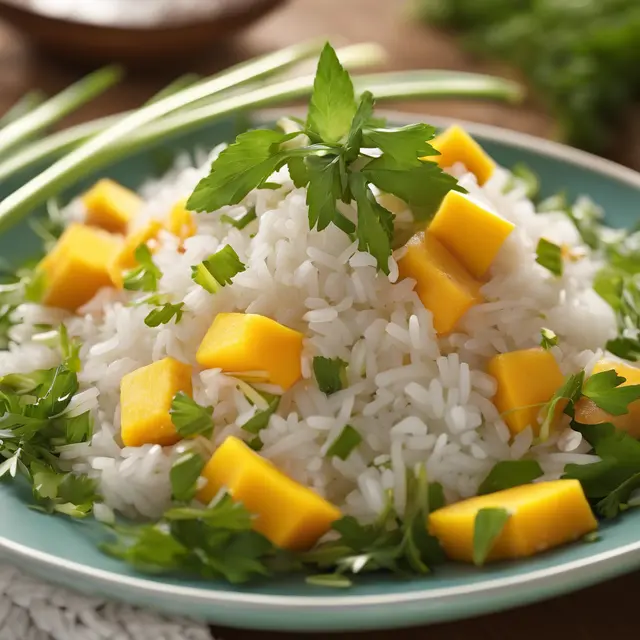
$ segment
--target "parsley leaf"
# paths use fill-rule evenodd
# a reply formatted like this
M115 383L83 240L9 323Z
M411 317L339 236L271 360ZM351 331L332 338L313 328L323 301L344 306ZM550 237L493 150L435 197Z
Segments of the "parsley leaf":
M144 320L145 325L149 327L156 327L162 324L168 324L175 316L175 325L181 320L183 313L183 309L184 303L172 304L166 303L161 307L157 307L151 310Z
M79 372L81 368L81 363L79 353L81 345L78 339L74 338L69 338L67 329L65 324L63 322L59 328L59 334L60 350L65 366L75 373Z
M277 409L280 402L281 396L277 395L267 394L263 394L263 397L268 401L268 408L258 412L246 422L241 427L243 430L253 434L258 434L263 429L267 427L271 416Z
M583 370L578 373L567 377L562 387L558 389L551 399L545 406L543 410L544 419L539 432L539 437L541 441L545 441L549 436L554 425L558 417L558 413L563 412L572 415L574 405L581 396L585 375Z
M157 290L157 286L158 280L162 277L162 273L158 267L154 264L150 250L146 244L141 244L136 249L134 255L139 266L126 272L123 279L123 285L126 290L154 292Z
M629 498L634 490L640 488L640 471L639 471L620 484L620 485L597 503L595 507L596 512L605 519L614 519L622 510L623 506Z
M350 187L358 206L358 218L357 235L360 250L369 252L376 260L378 268L386 274L389 274L388 260L392 250L391 243L393 232L393 223L394 215L376 202L363 174L357 173L350 176Z
M339 157L324 156L326 157L309 157L306 162L308 181L306 200L309 211L309 225L311 229L317 226L318 231L322 231L334 221L337 215L336 200L341 196L340 171Z
M257 219L256 208L252 206L245 214L238 218L233 218L227 214L223 214L220 216L220 220L229 224L240 230L244 229L248 224Z
M215 293L221 287L231 283L234 276L246 270L245 264L241 262L237 254L230 245L225 245L224 247L199 264L192 267L192 279L210 293Z
M393 158L397 166L406 168L418 166L423 164L419 158L440 155L428 142L435 136L435 127L425 124L418 123L394 128L367 128L363 136L363 144L367 147L378 148L386 155Z
M629 404L640 398L640 385L635 385L621 386L627 379L617 375L616 371L612 369L591 375L583 385L582 394L593 401L596 405L605 411L615 416L627 414Z
M286 160L288 152L279 150L279 145L292 136L271 130L257 129L240 134L234 143L225 149L213 163L209 175L202 178L189 198L186 207L191 211L201 212L206 211L215 211L226 205L238 204L250 191L266 181Z
M346 425L336 439L331 444L327 451L326 456L330 458L335 456L342 460L346 460L352 452L362 441L362 437L358 431L350 425Z
M339 358L327 358L320 356L316 356L313 360L313 371L320 390L325 394L330 395L347 387L348 383L346 377L346 373L347 363Z
M537 461L533 460L507 460L496 463L490 472L480 485L478 489L478 494L483 495L526 484L531 482L543 474L542 469Z
M496 541L502 532L510 517L509 513L506 509L489 507L481 509L476 514L474 525L473 548L473 561L475 565L480 566L484 564L492 549Z
M375 103L373 95L369 91L365 91L360 97L357 109L350 126L349 132L345 146L345 158L349 161L355 160L358 156L363 145L363 129L367 123L371 120Z
M198 453L190 451L183 454L173 463L170 472L170 479L172 490L172 495L175 500L186 502L191 501L195 495L196 491L196 483L205 465L204 459Z
M541 237L536 248L536 262L545 268L553 274L557 276L562 276L564 267L561 247Z
M342 66L333 48L327 42L320 56L315 76L313 90L309 105L306 127L324 141L331 143L340 142L348 133L357 108L353 85L348 73Z
M170 415L177 432L181 437L186 438L201 435L208 437L212 434L214 426L212 417L213 411L213 407L207 406L201 406L185 393L181 391L175 395L171 404Z
M547 328L542 328L540 334L541 332L541 340L540 345L546 350L550 349L558 344L558 336L551 330Z

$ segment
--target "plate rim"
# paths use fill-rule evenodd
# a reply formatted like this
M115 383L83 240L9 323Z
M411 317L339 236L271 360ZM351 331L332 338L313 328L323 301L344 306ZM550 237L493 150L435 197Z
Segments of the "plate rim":
M204 605L224 604L249 605L263 608L286 607L301 612L308 608L315 611L329 609L333 611L348 609L352 613L376 606L438 601L443 608L453 600L461 597L482 593L484 599L510 588L519 587L519 592L528 603L534 599L533 592L548 585L553 592L571 590L553 582L558 575L571 575L585 586L634 569L640 564L640 540L581 559L564 562L549 568L523 572L515 576L493 578L463 585L399 591L385 594L328 596L320 595L274 595L222 590L217 588L195 587L158 582L142 577L124 575L107 570L90 567L79 562L63 559L46 552L39 551L0 536L0 552L5 558L32 563L61 572L69 577L84 578L99 586L123 587L143 593L147 596L166 596ZM518 148L525 148L605 175L640 190L640 173L614 162L557 142L487 124L476 123L457 118L430 116L424 113L381 109L380 114L397 123L412 123L419 119L440 128L459 123L471 134L481 136L488 140ZM282 110L262 109L251 113L261 121L273 121L282 114ZM288 111L302 113L302 109L293 108ZM597 571L603 565L609 569ZM617 561L613 567L611 560Z

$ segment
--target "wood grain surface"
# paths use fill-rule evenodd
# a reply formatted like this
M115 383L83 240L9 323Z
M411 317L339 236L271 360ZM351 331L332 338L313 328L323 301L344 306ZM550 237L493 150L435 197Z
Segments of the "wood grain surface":
M69 119L74 122L136 106L178 74L187 71L212 72L236 61L314 36L329 36L336 45L368 40L380 42L389 52L388 69L443 68L488 72L497 71L497 67L469 56L460 50L451 36L433 31L408 19L404 0L293 0L288 4L231 42L215 44L196 63L134 73L122 84ZM531 606L466 621L400 631L336 634L335 639L378 640L389 638L444 640L552 639L569 637L573 640L632 637L636 632L633 617L640 586L640 574L636 573L574 594ZM10 28L0 25L0 113L27 90L36 87L52 92L64 87L85 71L81 59L76 67L61 66L48 55L33 51ZM519 107L473 102L412 103L391 105L416 112L436 114L502 126L541 136L553 136L553 123L533 98ZM614 159L640 169L640 118L630 116L619 141L612 145ZM312 638L303 634L287 635L215 628L216 637L228 640L269 640L277 638Z

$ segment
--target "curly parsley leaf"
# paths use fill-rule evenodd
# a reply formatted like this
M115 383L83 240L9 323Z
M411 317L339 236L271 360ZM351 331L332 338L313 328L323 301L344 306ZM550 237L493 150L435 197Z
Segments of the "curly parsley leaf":
M341 64L334 49L327 43L321 53L317 67L312 94L309 105L306 126L308 130L314 133L321 139L329 143L336 143L341 141L348 133L357 108L353 84L348 73Z
M201 435L208 437L212 434L214 426L212 417L213 413L213 407L200 405L184 392L180 391L174 397L171 404L170 415L177 432L181 437L186 438Z
M238 274L246 270L244 263L242 263L234 249L229 245L225 245L224 247L199 264L192 267L192 279L210 293L214 293L227 284L231 284L234 277Z
M536 248L536 262L558 277L563 275L564 266L561 247L541 237Z
M543 474L542 469L537 461L533 460L507 460L496 463L490 472L480 485L478 490L478 494L483 495L530 483Z
M485 562L491 551L496 541L502 532L510 517L509 513L506 509L489 507L481 509L476 514L474 525L473 548L473 561L476 566L482 566Z
M347 363L339 358L328 358L320 356L313 357L313 370L319 389L325 394L330 395L347 387L348 385L346 377L346 373Z
M593 401L597 406L614 416L622 415L628 413L628 406L630 403L640 399L640 385L632 385L622 386L626 379L617 375L616 370L612 370L604 371L591 375L583 385L582 394Z
M145 325L149 327L156 327L164 324L168 324L175 317L175 325L181 320L183 313L183 309L184 303L172 304L166 303L161 307L157 307L151 310L144 320Z
M139 266L126 272L123 279L123 285L125 289L135 291L142 291L153 292L157 291L158 280L162 277L162 273L158 267L154 264L150 250L146 244L141 244L136 249L134 255Z

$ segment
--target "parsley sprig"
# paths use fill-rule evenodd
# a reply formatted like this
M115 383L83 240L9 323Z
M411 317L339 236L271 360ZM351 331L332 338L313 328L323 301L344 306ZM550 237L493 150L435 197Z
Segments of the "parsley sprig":
M381 128L373 118L374 97L366 91L357 100L352 81L328 43L320 56L306 122L300 132L285 133L269 130L255 130L242 133L212 164L210 173L198 183L187 204L189 210L213 212L227 205L239 204L253 189L262 187L273 173L286 165L296 187L306 187L310 229L322 230L333 224L349 234L355 233L361 250L370 252L375 258L379 269L386 273L394 239L394 215L376 201L371 186L397 196L409 204L417 221L428 221L450 189L462 190L455 179L441 170L437 164L421 159L438 153L427 143L436 133L430 125L418 124L397 128ZM338 202L357 202L357 221L350 220L338 210ZM308 136L309 144L302 146L284 145L300 135ZM377 158L362 151L368 148L377 148L382 152Z

